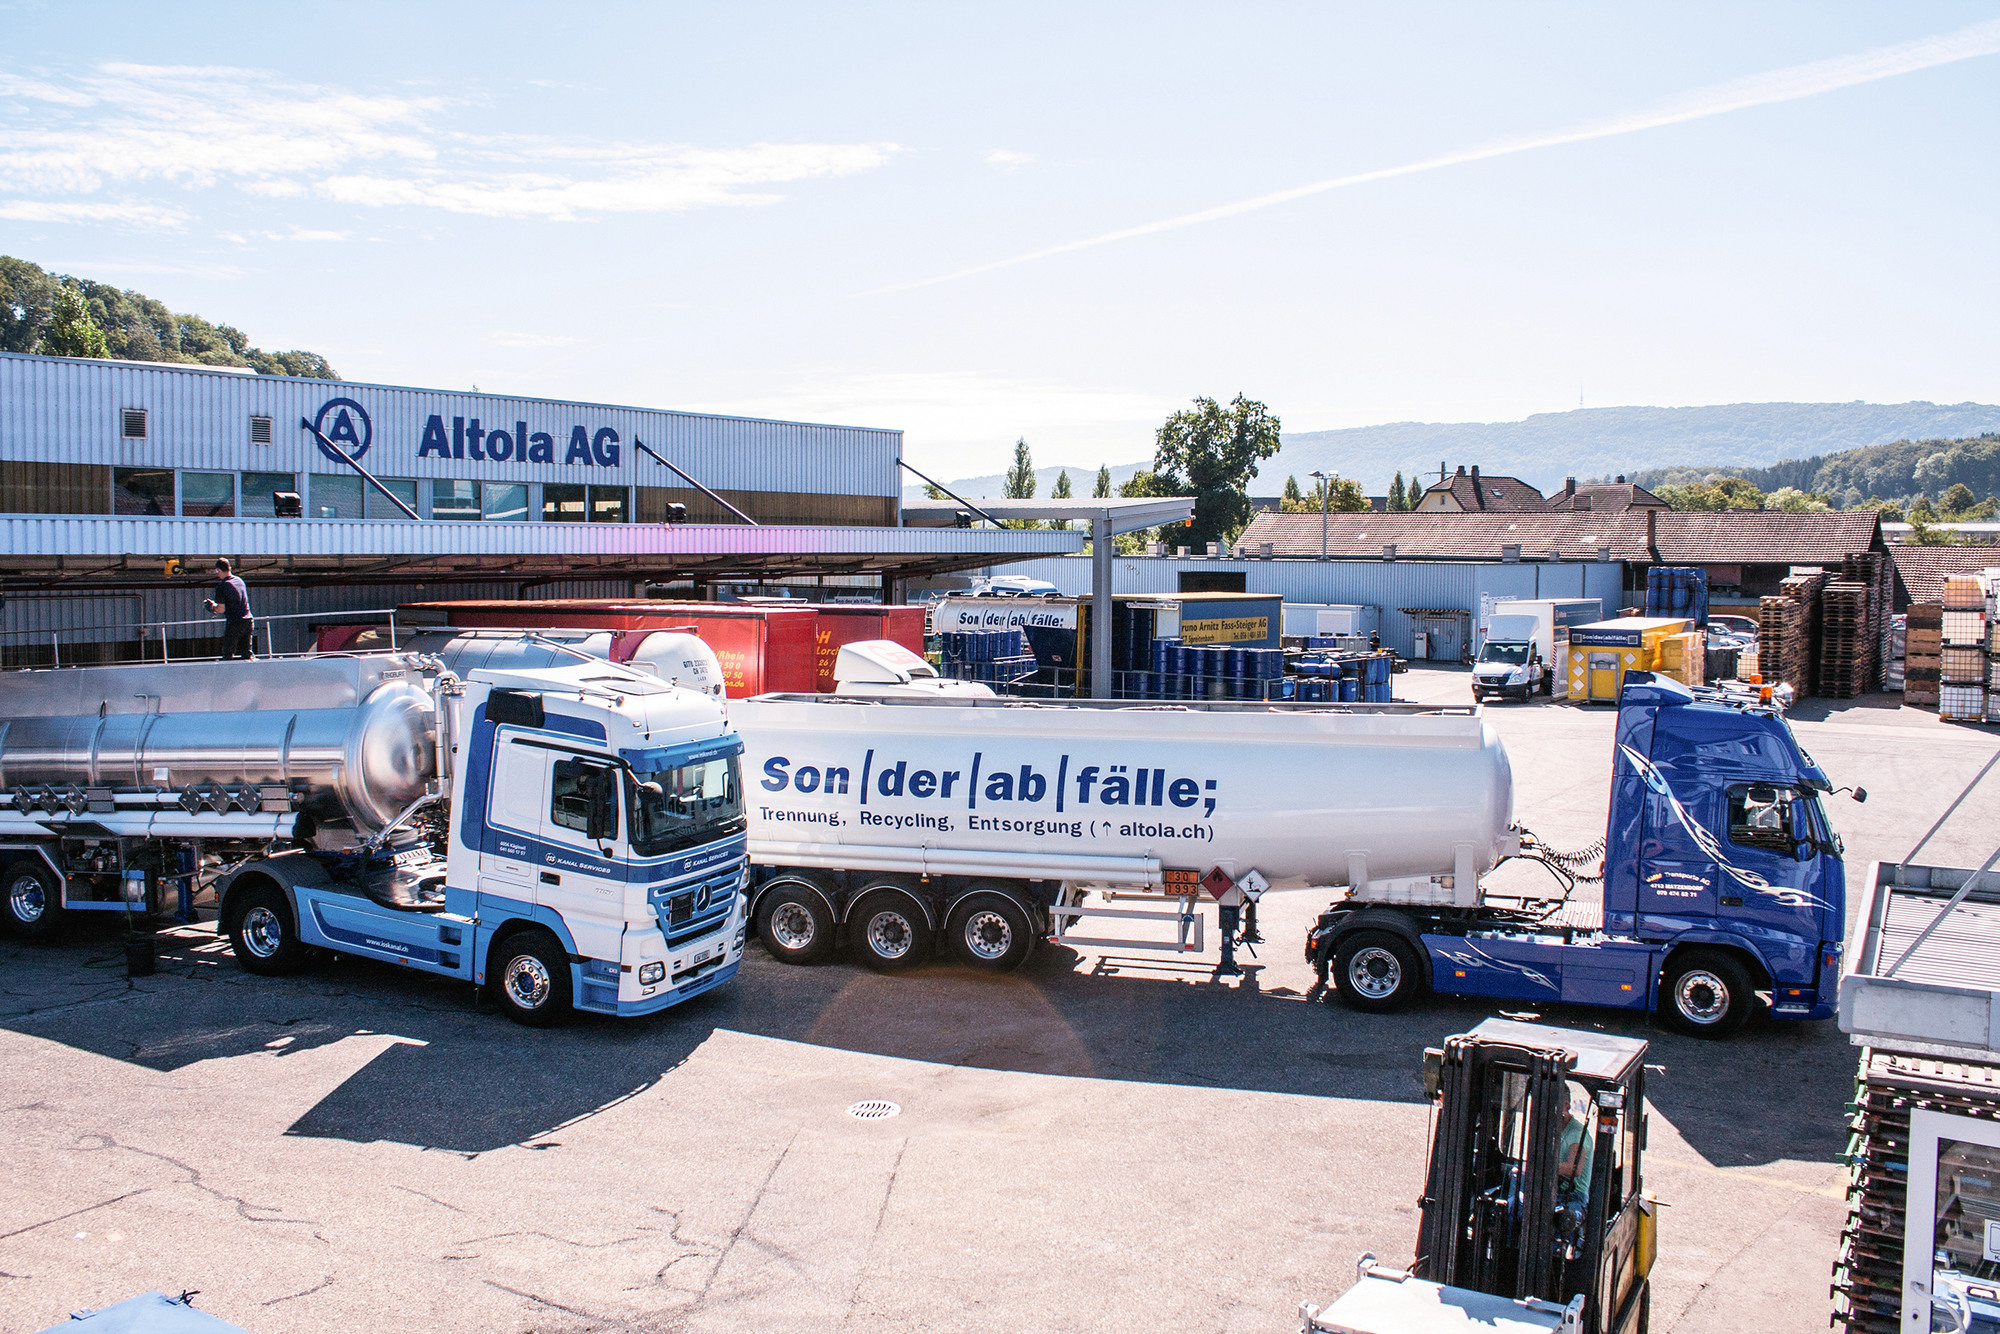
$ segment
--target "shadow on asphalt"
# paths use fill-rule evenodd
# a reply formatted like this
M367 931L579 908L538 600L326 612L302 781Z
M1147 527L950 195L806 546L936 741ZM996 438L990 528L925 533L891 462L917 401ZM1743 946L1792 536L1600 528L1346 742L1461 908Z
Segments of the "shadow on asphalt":
M1434 997L1402 1014L1367 1017L1284 988L1264 989L1254 960L1240 989L1207 983L1207 967L1113 958L1080 972L1072 950L1045 947L1018 973L1000 977L941 963L889 978L843 962L805 969L780 965L752 942L738 982L648 1018L615 1020L583 1015L559 1030L522 1029L477 1003L471 987L364 961L324 962L292 979L253 978L206 931L163 934L157 975L128 983L116 934L87 926L49 944L0 943L0 1027L161 1072L259 1052L281 1059L362 1034L400 1037L295 1120L288 1134L362 1142L387 1141L470 1155L528 1142L658 1084L719 1029L859 1053L1004 1071L1376 1101L1421 1101L1421 1052L1500 1009L1478 1001ZM1579 1007L1549 1007L1542 1021L1643 1037L1651 1043L1650 1102L1708 1162L1731 1166L1837 1156L1854 1064L1852 1050L1833 1026L1756 1022L1728 1043L1702 1043L1656 1029L1644 1018Z

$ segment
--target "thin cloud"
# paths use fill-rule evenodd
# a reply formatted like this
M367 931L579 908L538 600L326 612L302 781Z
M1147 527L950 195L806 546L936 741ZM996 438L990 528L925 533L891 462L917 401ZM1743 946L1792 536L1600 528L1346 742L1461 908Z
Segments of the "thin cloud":
M524 349L544 349L573 346L583 340L569 336L526 333L497 333L489 336L491 341L503 346Z
M1541 149L1602 139L1804 98L2000 52L2000 20L1992 20L1951 33L1750 76L1690 92L1657 107L1546 134L1498 141L1393 167L1331 178L1041 249L914 282L876 289L877 293L911 290L950 282L1043 259L1230 218L1331 191Z
M188 215L183 210L159 205L92 201L74 202L24 200L20 201L0 201L0 219L30 222L78 223L99 222L160 229L178 230L185 225Z
M48 272L96 279L97 275L164 275L227 279L243 277L245 271L238 266L224 265L158 263L138 263L121 261L69 260L58 259L44 262Z
M987 164L1007 170L1013 170L1037 160L1035 154L1000 148L995 148L986 153L984 159Z
M0 193L44 198L1 206L21 211L6 216L48 218L113 185L150 181L194 190L226 184L261 198L318 197L349 205L422 207L463 214L567 220L598 214L676 211L698 207L770 205L784 198L772 186L874 170L902 150L895 144L763 144L718 148L644 142L614 143L463 134L441 125L454 104L445 99L303 86L270 73L219 67L173 67L108 64L78 76L0 74L0 93L15 104L0 108ZM180 211L151 206L156 219Z

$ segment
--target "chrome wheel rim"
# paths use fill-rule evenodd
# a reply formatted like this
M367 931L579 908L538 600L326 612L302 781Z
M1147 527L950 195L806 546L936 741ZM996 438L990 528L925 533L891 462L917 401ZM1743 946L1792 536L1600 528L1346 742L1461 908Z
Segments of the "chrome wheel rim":
M1690 1022L1701 1025L1711 1025L1721 1020L1730 1008L1729 988L1717 974L1705 969L1694 969L1682 975L1675 987L1675 1002L1680 1014Z
M1393 994L1400 986L1401 964L1393 952L1383 947L1369 946L1357 952L1350 962L1347 972L1349 981L1356 993L1371 999L1383 999Z
M1013 937L1012 927L1003 914L990 909L977 911L967 918L964 930L965 945L972 954L983 960L994 960L1003 957L1011 948Z
M268 907L260 904L252 907L244 914L240 929L245 948L257 958L268 959L276 955L285 943L283 925L277 914Z
M770 919L771 934L776 944L785 949L796 951L810 946L818 932L814 916L806 906L800 903L788 901L780 904L774 909Z
M552 987L551 972L540 959L530 955L521 955L510 960L503 974L503 986L511 1001L520 1009L530 1011L541 1008L548 1000Z
M866 936L872 951L879 957L890 960L900 960L910 955L915 943L915 932L909 919L901 912L886 909L874 913L867 924Z
M48 909L47 889L38 876L24 874L15 878L8 888L8 905L10 913L16 921L26 924L30 924L40 920Z

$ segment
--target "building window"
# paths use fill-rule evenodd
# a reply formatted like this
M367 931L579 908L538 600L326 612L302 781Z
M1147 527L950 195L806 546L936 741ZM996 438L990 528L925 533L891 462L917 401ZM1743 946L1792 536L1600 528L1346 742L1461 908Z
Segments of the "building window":
M586 487L579 484L551 483L543 485L542 520L549 522L583 522L586 516Z
M483 485L483 516L489 522L509 522L526 521L528 517L528 489L526 484L489 482Z
M479 482L465 479L437 479L433 481L432 498L432 518L438 520L464 520L477 521L481 516L481 487Z
M234 517L236 512L235 499L236 476L232 473L182 472L181 477L181 512L183 517Z
M128 408L121 412L121 438L129 440L143 440L148 438L148 410Z
M290 473L244 472L242 476L242 512L244 517L263 518L277 517L273 496L279 493L297 493L297 475Z
M384 496L359 478L354 478L364 486L365 517L370 519L406 520L410 517ZM408 505L411 511L418 510L418 484L415 479L393 478L379 478L384 488Z
M310 488L306 512L310 517L326 519L359 519L364 517L363 480L357 476L312 475L308 480Z
M175 512L175 479L172 470L162 469L118 468L114 470L114 514L153 517L172 517Z
M627 522L629 515L629 490L623 487L590 486L589 491L589 520L593 522Z
M251 444L269 445L272 441L273 419L269 416L253 415L249 418L250 438Z

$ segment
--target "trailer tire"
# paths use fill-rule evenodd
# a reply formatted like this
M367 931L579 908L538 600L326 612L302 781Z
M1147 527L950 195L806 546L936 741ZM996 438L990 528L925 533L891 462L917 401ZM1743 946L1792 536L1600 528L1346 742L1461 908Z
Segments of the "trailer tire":
M1342 938L1337 945L1334 978L1343 1001L1351 1008L1366 1013L1388 1013L1400 1009L1419 994L1423 985L1419 962L1410 943L1395 934L1379 931L1356 931Z
M571 960L558 939L545 930L534 928L516 932L495 944L488 973L490 990L509 1019L528 1027L550 1027L563 1021L571 1011Z
M250 973L265 976L286 976L299 972L309 960L310 948L301 940L292 904L282 889L266 881L231 894L228 930L232 951L240 966Z
M1744 1025L1756 1001L1749 970L1729 954L1712 950L1689 950L1673 956L1661 978L1659 1015L1668 1028L1688 1036L1707 1039L1726 1038Z
M803 965L823 962L834 948L835 923L830 907L820 892L810 884L794 880L781 880L767 889L759 901L756 917L757 934L770 954L781 962Z
M61 887L54 872L41 859L23 858L8 864L0 883L0 918L14 935L29 938L44 936L53 931L62 914Z
M1017 902L1002 893L989 891L969 895L954 906L947 923L947 936L954 956L972 968L996 972L1012 971L1027 959L1035 942L1028 915Z
M865 891L849 911L847 922L850 943L862 962L878 972L899 972L918 966L930 958L933 946L933 936L926 913L911 891L896 885L873 887Z

